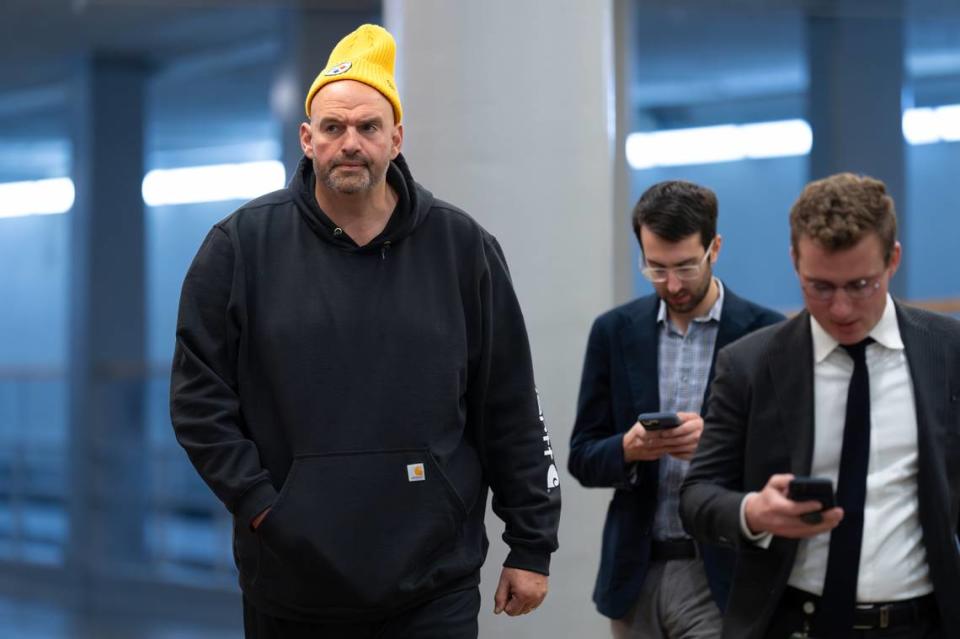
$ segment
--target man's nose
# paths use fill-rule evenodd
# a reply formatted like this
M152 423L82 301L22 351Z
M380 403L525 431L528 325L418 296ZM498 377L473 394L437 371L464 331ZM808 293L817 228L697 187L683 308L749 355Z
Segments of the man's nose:
M680 279L672 270L667 270L667 290L672 294L679 292L683 287L683 283Z
M347 127L344 133L343 138L342 148L344 152L349 154L359 150L359 133L352 127Z
M852 303L845 289L838 287L834 292L830 302L829 310L834 317L844 317L849 314L852 309Z

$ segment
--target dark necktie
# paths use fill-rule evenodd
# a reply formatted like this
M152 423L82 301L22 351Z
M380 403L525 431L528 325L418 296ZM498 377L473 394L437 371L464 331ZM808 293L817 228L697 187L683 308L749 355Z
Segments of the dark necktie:
M873 342L871 337L852 345L841 345L854 360L854 368L848 389L847 404L837 490L837 503L844 511L844 518L831 534L826 574L823 593L815 623L817 636L830 637L849 637L852 630L860 559L870 442L870 404L869 379L865 356L867 345Z

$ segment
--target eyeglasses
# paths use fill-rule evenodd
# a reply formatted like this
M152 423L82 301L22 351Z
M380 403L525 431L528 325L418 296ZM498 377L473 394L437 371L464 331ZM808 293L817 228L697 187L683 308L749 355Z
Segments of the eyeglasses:
M816 280L802 280L802 287L809 296L820 301L827 301L833 299L838 289L842 289L850 299L859 300L869 298L880 288L882 275L869 278L857 279L840 286L827 282Z
M640 258L640 270L642 275L651 282L656 283L662 283L667 281L670 271L681 281L690 281L698 279L701 275L703 271L707 260L711 252L714 241L712 239L704 255L697 264L674 267L651 267L646 265L643 255Z

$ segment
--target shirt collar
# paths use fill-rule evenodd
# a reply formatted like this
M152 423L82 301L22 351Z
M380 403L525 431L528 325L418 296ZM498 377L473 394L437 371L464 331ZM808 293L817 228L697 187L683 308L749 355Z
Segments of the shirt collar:
M890 350L902 350L904 346L900 333L894 304L891 296L887 293L884 311L880 319L867 335L879 344ZM832 352L836 349L839 343L824 329L811 314L810 321L813 344L814 362L819 364Z
M719 278L713 278L718 286L718 296L714 303L705 314L693 319L694 322L705 322L714 321L719 322L721 315L724 298L724 288L722 282ZM668 317L668 311L665 301L660 299L657 320L658 325L666 325Z

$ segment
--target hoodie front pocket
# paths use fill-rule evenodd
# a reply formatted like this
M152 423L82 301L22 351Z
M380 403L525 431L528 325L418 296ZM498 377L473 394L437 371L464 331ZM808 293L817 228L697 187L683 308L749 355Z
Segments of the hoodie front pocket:
M424 590L433 562L455 548L466 515L465 506L430 453L425 450L397 450L300 456L295 459L279 497L258 530L262 542L258 582L264 595L294 609L332 613L378 609L398 604Z
M242 581L251 583L256 580L259 561L259 541L255 532L250 529L249 523L241 522L234 517L233 526L233 551L235 563L240 573Z

